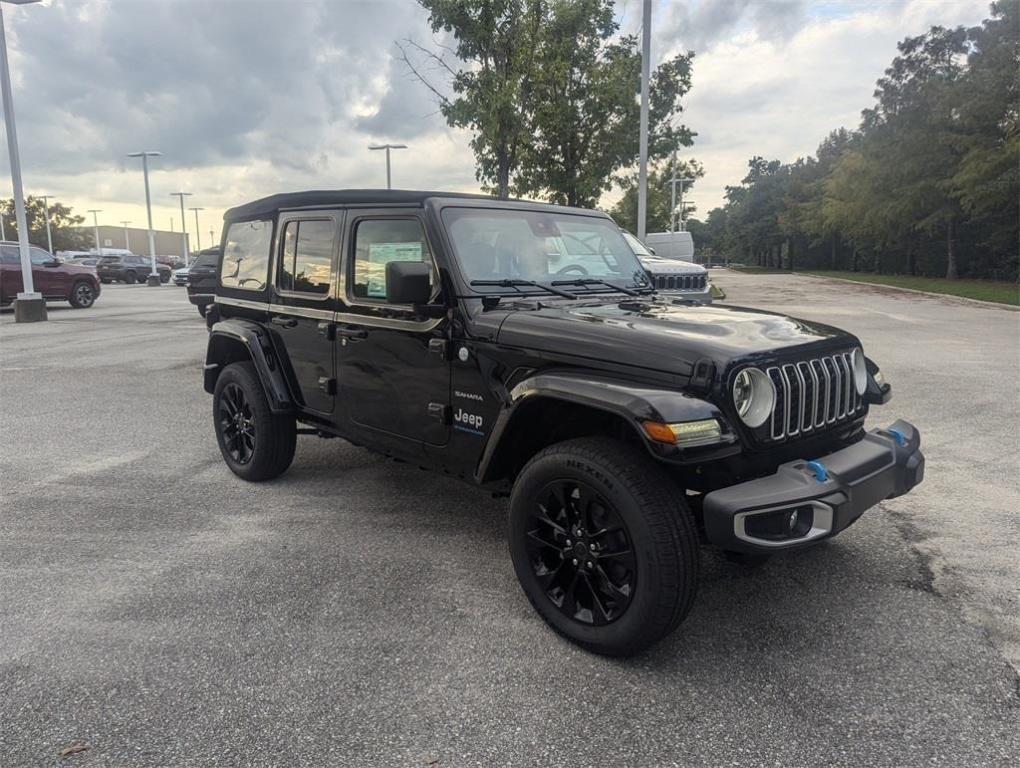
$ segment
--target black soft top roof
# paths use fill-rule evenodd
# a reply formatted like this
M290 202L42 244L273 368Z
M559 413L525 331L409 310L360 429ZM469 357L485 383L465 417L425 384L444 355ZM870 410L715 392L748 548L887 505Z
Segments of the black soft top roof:
M567 208L540 202L513 199L509 200L486 195L438 191L392 190L374 189L348 189L344 190L315 190L275 194L227 210L224 215L225 222L250 220L269 217L282 209L288 209L353 205L423 205L425 201L433 198L474 200L496 204L509 203L531 207L574 211L592 215L600 215L598 211Z
M493 200L490 196L474 194L432 191L367 189L347 189L343 190L314 190L274 194L227 210L224 216L224 221L240 221L266 217L282 209L322 206L362 204L373 205L421 205L427 199L436 197Z

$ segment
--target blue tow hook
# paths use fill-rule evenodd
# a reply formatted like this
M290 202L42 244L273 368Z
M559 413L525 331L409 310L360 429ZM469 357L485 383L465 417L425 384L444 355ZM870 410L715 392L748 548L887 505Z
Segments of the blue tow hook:
M806 466L814 472L815 479L819 482L825 482L828 478L828 472L822 463L818 461L807 461Z
M890 428L886 431L893 436L899 446L906 446L906 439L904 434L899 430L894 428Z

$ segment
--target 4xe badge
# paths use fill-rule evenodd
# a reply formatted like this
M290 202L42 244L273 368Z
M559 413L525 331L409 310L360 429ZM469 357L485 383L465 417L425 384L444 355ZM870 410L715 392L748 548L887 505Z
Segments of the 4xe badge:
M483 418L481 415L468 413L458 407L453 417L456 429L478 435L482 435Z

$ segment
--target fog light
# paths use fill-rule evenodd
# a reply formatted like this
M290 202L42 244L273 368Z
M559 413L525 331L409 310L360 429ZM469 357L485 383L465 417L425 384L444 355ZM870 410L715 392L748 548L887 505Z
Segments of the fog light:
M710 444L723 441L722 429L720 424L716 418L696 421L675 423L663 423L648 421L641 423L645 432L653 441L687 447Z
M808 504L785 510L759 514L749 516L745 522L745 532L754 538L772 541L779 541L803 537L811 530L814 518L814 507Z

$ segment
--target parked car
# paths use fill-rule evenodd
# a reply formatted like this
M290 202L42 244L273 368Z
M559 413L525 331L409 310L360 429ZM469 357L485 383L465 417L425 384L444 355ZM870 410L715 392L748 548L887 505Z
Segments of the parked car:
M186 286L188 283L188 275L190 268L183 267L174 270L172 273L172 280L175 285L180 286Z
M707 270L703 266L682 260L661 258L652 253L639 239L628 232L622 231L624 238L645 269L657 290L671 296L693 300L707 304L712 302L711 288Z
M695 257L695 252L692 234L688 231L675 231L671 232L658 232L648 233L645 238L645 243L650 250L660 258L693 262Z
M188 272L187 288L189 299L192 304L196 305L200 314L205 315L206 309L214 300L221 249L217 246L200 251L196 255L195 260Z
M97 272L100 280L104 283L118 281L130 284L135 283L145 283L151 271L151 257L129 254L123 255L102 256L97 267ZM171 275L171 270L167 265L157 262L156 267L161 283L169 282Z
M101 293L100 283L94 268L61 261L44 249L32 246L30 252L34 289L48 300L67 300L74 308L87 308L92 306ZM5 306L13 301L24 288L18 243L4 242L0 244L0 304Z
M76 256L69 259L64 260L65 263L74 264L80 266L92 267L93 268L97 267L99 261L99 257L91 256Z
M591 651L611 655L634 654L672 632L691 608L698 585L700 543L755 557L805 548L840 533L882 500L906 494L924 478L919 430L903 420L865 431L869 409L889 401L891 389L854 335L833 327L743 307L702 306L657 293L614 221L602 212L452 193L348 190L281 194L229 209L209 328L203 387L213 398L211 426L227 468L246 481L264 481L284 473L293 461L298 434L343 438L381 454L451 475L510 498L507 532L511 561L524 592L540 616L558 633ZM830 577L821 554L816 579ZM846 591L867 588L847 581Z

